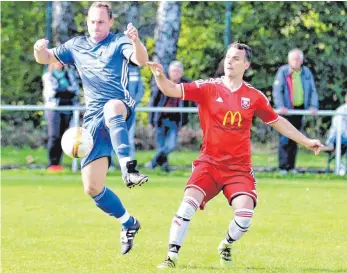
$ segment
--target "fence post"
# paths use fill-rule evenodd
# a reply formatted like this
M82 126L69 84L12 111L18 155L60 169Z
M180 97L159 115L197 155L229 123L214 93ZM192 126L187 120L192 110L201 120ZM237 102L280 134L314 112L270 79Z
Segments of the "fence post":
M342 115L338 115L337 118L337 127L336 138L336 142L335 161L335 174L339 174L340 170L341 162L341 146L342 124Z
M80 111L78 110L74 110L73 113L73 126L75 127L79 127L79 123ZM72 164L72 172L74 172L74 173L78 171L79 168L78 164L79 165L78 159L73 159Z

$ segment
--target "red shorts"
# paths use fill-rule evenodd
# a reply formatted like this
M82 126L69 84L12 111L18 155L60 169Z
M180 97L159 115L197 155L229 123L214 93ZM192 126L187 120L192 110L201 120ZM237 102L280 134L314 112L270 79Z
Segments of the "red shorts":
M195 160L193 163L193 167L192 174L187 183L185 189L192 187L196 188L202 192L205 196L200 208L203 209L206 203L221 192L222 190L230 205L234 198L240 195L248 195L254 200L254 206L256 206L257 200L256 183L253 170L248 171L237 171L222 169L215 165L209 163Z

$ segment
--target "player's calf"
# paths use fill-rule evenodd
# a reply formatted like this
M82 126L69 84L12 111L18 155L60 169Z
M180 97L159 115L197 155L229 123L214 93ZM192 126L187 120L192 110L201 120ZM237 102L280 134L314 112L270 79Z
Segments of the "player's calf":
M176 267L178 258L178 253L183 243L185 237L187 233L190 221L200 204L196 199L190 196L184 196L184 197L176 214L172 220L170 231L169 246L167 258L157 267L160 269L168 268L172 267Z
M240 239L249 229L252 221L253 213L253 209L236 209L235 212L234 218L231 222L227 233L225 238L220 243L218 247L218 251L220 256L220 262L222 266L226 267L230 267L232 263L231 248L232 243Z

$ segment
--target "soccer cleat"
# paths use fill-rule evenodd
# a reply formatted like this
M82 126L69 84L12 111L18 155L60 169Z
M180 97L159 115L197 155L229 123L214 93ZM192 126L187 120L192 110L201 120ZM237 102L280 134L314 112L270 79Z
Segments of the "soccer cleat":
M165 261L156 267L159 269L175 268L176 267L177 261L179 259L172 257L174 258L170 258L169 256L164 260Z
M220 244L219 243L218 249L220 256L220 264L224 267L231 267L232 263L231 249L231 245L225 243L224 239Z
M140 173L136 169L137 161L135 160L131 160L133 161L129 161L126 163L127 173L123 176L123 180L126 186L130 188L134 187L135 186L140 186L144 183L148 181L148 176Z
M121 241L121 254L124 255L126 254L132 249L133 245L133 241L136 234L139 230L141 227L139 221L134 218L134 223L132 226L127 229L125 229L123 228L120 235Z

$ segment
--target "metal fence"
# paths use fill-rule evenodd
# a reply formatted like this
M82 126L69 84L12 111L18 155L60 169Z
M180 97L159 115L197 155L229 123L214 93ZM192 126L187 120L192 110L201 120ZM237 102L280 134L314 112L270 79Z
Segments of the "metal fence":
M56 110L64 110L73 111L73 122L72 120L74 126L79 126L80 119L79 121L81 111L82 112L86 110L85 106L68 106L48 107L37 105L1 105L0 108L1 111L33 111ZM341 161L341 146L342 124L342 116L347 116L347 114L342 113L338 113L332 110L319 110L315 116L339 116L337 129L336 144L335 173L338 174L340 169ZM198 109L194 107L179 108L163 107L137 107L136 110L138 112L170 112L193 113L197 113ZM311 112L307 110L289 110L287 115L295 115L312 116ZM72 165L72 169L75 173L78 169L78 160L74 158Z

